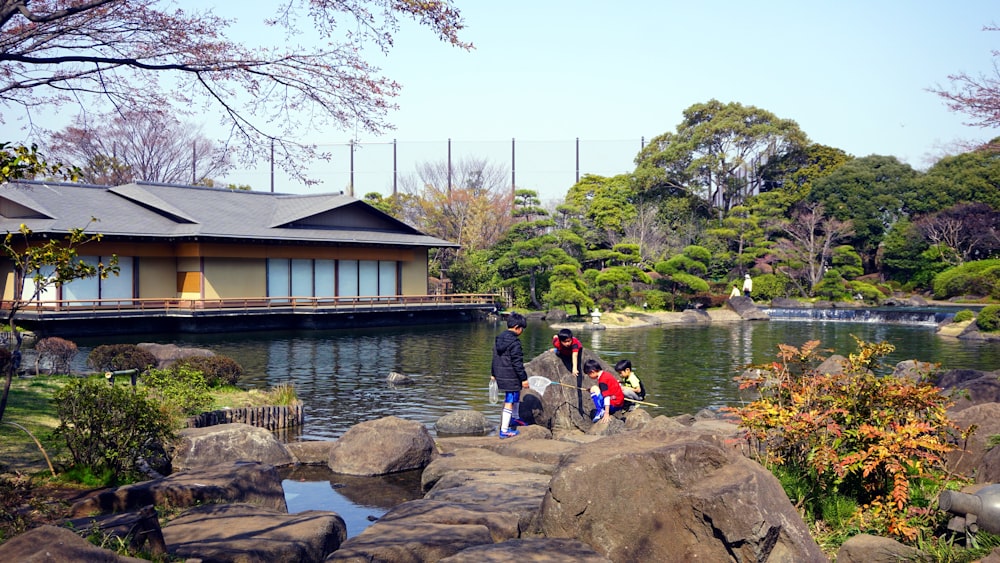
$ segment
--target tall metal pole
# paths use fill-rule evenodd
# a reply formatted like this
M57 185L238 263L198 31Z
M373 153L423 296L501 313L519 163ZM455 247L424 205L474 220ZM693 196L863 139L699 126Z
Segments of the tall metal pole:
M354 159L355 143L353 139L352 139L349 146L350 150L350 174L349 191L348 195L352 197L354 196Z
M397 162L398 164L397 155L397 143L396 139L393 139L393 196L397 196L397 189L398 171Z
M511 149L511 166L512 172L511 176L512 196L514 196L516 191L516 177L515 154L516 154L515 147L515 138L512 138Z
M580 152L579 150L580 146L579 137L577 137L575 145L576 153L576 183L579 183L580 177Z
M195 185L197 181L196 170L196 160L197 156L196 149L196 142L192 140L192 185Z
M447 141L447 192L449 201L451 200L452 184L452 162L451 141L450 137Z
M270 144L270 189L271 193L274 193L275 187L275 169L274 146L274 140L272 137Z

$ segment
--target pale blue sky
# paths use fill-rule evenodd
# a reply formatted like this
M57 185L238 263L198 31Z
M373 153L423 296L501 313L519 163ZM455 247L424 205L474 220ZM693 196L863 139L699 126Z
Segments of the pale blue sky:
M991 51L1000 47L1000 32L981 31L984 26L1000 21L997 0L928 1L844 0L838 2L766 1L581 1L509 0L504 2L456 1L468 25L462 36L477 47L468 53L438 41L432 32L405 24L389 57L376 56L374 62L403 87L398 110L388 118L398 129L378 138L359 134L362 143L398 140L399 174L413 174L415 162L446 159L447 139L451 138L453 159L475 155L509 168L512 138L517 138L517 186L538 190L545 201L562 197L575 179L574 139L581 139L581 173L615 174L630 171L641 141L675 129L686 107L712 99L752 105L797 122L812 141L836 147L856 156L891 154L921 170L960 140L984 140L999 133L962 125L966 117L951 112L926 88L947 83L947 74L993 72ZM309 138L335 151L335 163L321 163L309 168L323 183L306 189L277 174L276 192L338 191L349 182L349 153L342 146L354 136L354 131L332 131ZM355 153L355 194L391 192L392 156L388 145L369 145ZM270 189L269 168L264 162L258 169L234 172L227 179L261 190ZM239 3L239 14L263 15L271 2Z

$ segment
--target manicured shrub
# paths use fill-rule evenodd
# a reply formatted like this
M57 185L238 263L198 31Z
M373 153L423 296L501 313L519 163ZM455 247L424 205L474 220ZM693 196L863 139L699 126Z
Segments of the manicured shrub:
M787 277L783 275L769 274L760 275L753 278L753 290L751 296L758 301L769 301L779 297L783 297L788 294L789 286L789 281Z
M879 303L886 295L876 286L865 282L854 280L848 283L850 290L855 298L859 296L867 303Z
M89 468L96 474L109 469L117 482L136 474L137 460L146 452L147 444L161 443L172 437L171 423L167 414L142 388L108 385L103 378L73 379L55 393L54 398L60 423L56 431L64 439L76 465Z
M76 344L70 341L57 337L50 337L39 340L34 347L36 354L35 371L38 375L41 364L48 364L51 369L51 373L64 374L69 374L72 360L78 353L78 348Z
M938 299L944 299L964 295L987 296L1000 296L994 294L1000 294L1000 259L992 259L988 260L972 261L944 271L935 276L933 282L934 295Z
M243 375L243 369L241 365L230 357L219 355L212 356L190 357L178 361L178 365L185 365L196 371L200 371L204 377L205 383L210 387L216 387L226 385L235 385Z
M157 365L157 360L150 352L139 349L135 344L115 344L111 345L101 345L94 348L87 357L87 365L91 368L100 372L136 369L141 371Z
M643 292L641 296L646 306L649 310L666 310L669 297L666 293L660 290L648 290Z
M976 323L980 330L991 332L1000 330L1000 305L988 305L982 309L977 317Z
M973 320L975 316L972 310L967 309L958 311L954 316L953 321L957 323L969 321Z

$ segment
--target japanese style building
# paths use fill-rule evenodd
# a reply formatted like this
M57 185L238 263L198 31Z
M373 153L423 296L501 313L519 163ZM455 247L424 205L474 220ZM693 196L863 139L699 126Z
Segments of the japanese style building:
M0 231L17 232L22 223L32 231L32 240L63 238L75 227L103 237L78 248L81 259L97 264L117 255L119 274L102 280L92 277L49 288L17 316L22 324L53 332L87 332L88 326L99 332L241 330L279 328L316 328L465 319L474 310L493 309L492 295L430 295L428 291L428 250L459 246L422 233L363 202L340 193L308 195L284 194L176 185L137 183L114 187L70 183L22 182L0 187ZM0 265L4 302L9 304L17 285L10 260ZM23 297L35 293L31 278L25 280Z

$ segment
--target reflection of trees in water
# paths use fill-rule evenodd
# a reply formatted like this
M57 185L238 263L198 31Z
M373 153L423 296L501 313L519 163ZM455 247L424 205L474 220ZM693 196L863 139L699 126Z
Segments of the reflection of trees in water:
M281 474L284 479L311 482L328 482L335 491L356 505L388 509L408 501L422 498L421 481L421 471L417 470L372 477L355 476L335 473L325 466L300 465L283 470Z

